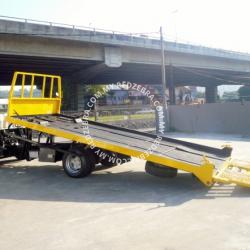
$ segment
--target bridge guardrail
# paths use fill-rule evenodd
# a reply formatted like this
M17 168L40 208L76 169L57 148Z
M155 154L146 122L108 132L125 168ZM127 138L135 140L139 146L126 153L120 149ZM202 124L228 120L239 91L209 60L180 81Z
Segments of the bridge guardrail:
M46 21L32 19L15 17L0 15L0 20L4 20L15 21L21 22L29 24L47 25L51 27L68 28L75 30L90 31L94 36L103 35L111 35L110 39L111 38L118 40L122 40L125 42L133 42L138 43L148 44L150 40L152 45L156 46L160 46L159 32L139 33L130 33L92 27L78 25L74 25L61 23ZM188 52L185 50L198 50L204 54L214 53L214 55L220 56L233 55L237 59L245 59L250 60L250 54L245 52L233 51L217 48L212 48L198 44L192 43L178 39L179 40L173 39L168 39L169 40L165 40L167 43L166 48L171 48L181 50L179 51Z

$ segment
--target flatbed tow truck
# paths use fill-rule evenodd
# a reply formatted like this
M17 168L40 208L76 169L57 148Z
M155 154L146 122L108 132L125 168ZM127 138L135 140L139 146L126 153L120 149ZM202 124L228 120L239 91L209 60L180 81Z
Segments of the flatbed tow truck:
M14 72L9 96L8 111L6 118L9 127L0 129L0 158L14 156L18 159L32 160L37 157L39 161L52 162L62 161L63 167L67 175L71 177L84 177L90 174L98 163L105 165L115 165L101 157L94 152L101 150L110 156L118 158L123 162L127 161L132 157L139 157L156 141L157 135L137 131L99 123L88 120L88 129L91 136L91 144L84 131L85 121L82 117L64 115L60 112L62 96L61 76L21 72ZM162 171L166 177L175 177L178 170L189 172L207 186L211 186L215 183L233 183L241 186L250 187L250 164L243 164L231 159L232 148L228 146L221 148L210 147L163 136L159 144L146 158L146 173L155 174ZM39 85L40 95L34 95L34 91ZM20 90L16 95L15 89L19 85ZM91 147L94 143L95 147Z

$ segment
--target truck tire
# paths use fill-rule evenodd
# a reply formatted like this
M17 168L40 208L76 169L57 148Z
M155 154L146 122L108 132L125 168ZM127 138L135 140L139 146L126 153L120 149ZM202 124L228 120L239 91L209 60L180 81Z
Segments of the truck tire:
M177 169L165 166L155 163L147 161L145 167L145 169L146 173L147 173L154 176L166 178L173 178L177 176L178 169L177 171Z
M94 164L87 155L86 153L77 151L70 151L72 152L65 153L63 157L63 167L66 174L71 177L76 178L80 178L85 177L91 174L91 173L94 168Z

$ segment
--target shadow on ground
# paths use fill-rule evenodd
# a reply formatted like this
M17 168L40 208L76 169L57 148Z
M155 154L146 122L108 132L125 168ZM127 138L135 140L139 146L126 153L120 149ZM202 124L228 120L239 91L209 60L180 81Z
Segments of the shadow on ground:
M215 186L208 189L190 175L192 174L180 173L177 178L171 179L166 179L154 177L147 174L142 171L128 171L120 165L119 172L108 169L94 172L91 176L81 179L73 179L66 176L60 166L56 165L34 166L16 166L8 165L0 165L0 199L28 200L47 201L79 202L118 203L160 203L160 206L177 206L193 199L214 199L218 197L250 197L249 189L229 185Z

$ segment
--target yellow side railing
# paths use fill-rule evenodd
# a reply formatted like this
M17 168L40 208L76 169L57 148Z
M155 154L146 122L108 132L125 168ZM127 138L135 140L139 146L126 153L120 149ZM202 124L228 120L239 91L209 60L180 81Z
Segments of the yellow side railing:
M56 75L40 74L24 72L15 72L12 81L9 97L8 112L8 116L28 115L51 114L59 114L60 112L62 95L61 86L61 77ZM34 94L36 90L36 95Z

